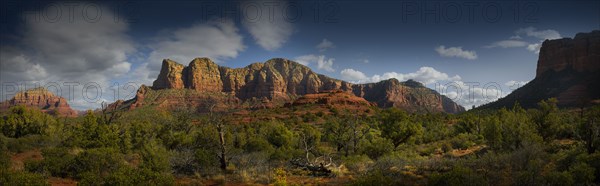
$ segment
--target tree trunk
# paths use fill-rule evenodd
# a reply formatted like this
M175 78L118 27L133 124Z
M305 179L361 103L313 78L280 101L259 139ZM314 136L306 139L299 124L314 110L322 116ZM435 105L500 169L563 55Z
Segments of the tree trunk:
M219 132L220 148L221 150L219 159L220 163L220 168L224 171L226 171L227 165L226 148L226 144L225 140L223 127L224 127L222 123L219 123L217 126L218 134Z

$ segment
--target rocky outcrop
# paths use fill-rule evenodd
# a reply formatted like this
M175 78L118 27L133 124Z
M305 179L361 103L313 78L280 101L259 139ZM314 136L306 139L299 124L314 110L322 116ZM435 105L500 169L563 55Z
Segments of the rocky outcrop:
M219 66L207 58L196 58L186 67L168 59L164 60L160 74L152 86L152 90L171 89L189 89L210 94L218 94L223 93L231 96L242 102L250 100L268 100L268 105L288 103L303 95L334 91L341 91L351 93L368 101L376 103L378 107L395 107L413 111L423 111L457 113L465 110L460 105L415 81L399 82L395 78L377 83L365 84L353 84L315 73L309 68L296 62L280 58L275 58L262 63L254 63L242 68L231 68ZM138 98L144 98L145 89L138 91ZM135 102L131 107L139 107L139 103Z
M6 110L13 106L20 105L28 107L38 108L44 112L54 115L58 116L69 117L76 117L78 113L75 110L71 109L65 98L58 96L56 96L51 92L44 88L40 87L16 93L12 99L0 103L0 110Z
M163 60L161 69L160 73L158 77L153 83L153 87L157 89L181 89L185 87L184 82L183 72L184 70L184 66L178 63L168 59L164 59L166 60Z
M133 109L141 107L144 105L145 96L149 90L151 89L144 85L141 85L141 86L136 93L135 99L129 101L133 102L130 104L129 105L129 109Z
M548 40L544 41L540 50L536 73L536 77L540 76L546 72L551 70L557 72L570 68L575 72L592 72L600 70L600 30L589 33L579 33L573 39L569 38L566 38L554 40Z
M264 97L277 100L289 100L291 95L302 95L312 93L317 93L321 91L340 89L347 90L351 87L347 83L314 73L311 69L305 66L289 60L278 58L272 59L264 63L255 63L242 68L235 69L231 68L218 66L211 60L207 58L196 58L186 67L171 60L164 59L161 71L158 77L154 82L152 89L179 89L184 88L193 89L200 92L223 92L235 94L239 98L244 100L255 97L259 98Z
M190 62L189 66L184 69L184 74L186 78L186 81L184 81L184 84L191 89L194 89L198 91L214 92L218 92L222 91L223 85L219 68L214 62L207 58L197 58Z
M454 102L450 99L426 87L422 84L413 80L409 80L405 82L401 82L396 79L390 79L375 83L353 85L353 91L355 95L363 97L367 100L374 102L380 107L395 107L414 112L437 112L442 111L450 113L464 112L464 108Z
M338 90L336 91L330 91L313 94L307 94L290 103L286 104L288 106L297 106L313 104L334 105L360 106L376 106L376 104L370 102L361 97L357 97L351 93Z
M479 108L491 108L512 107L517 101L522 106L526 108L531 108L536 107L538 102L542 100L554 97L558 99L558 105L562 107L579 107L587 105L600 99L600 29L589 33L579 33L573 39L567 38L544 41L540 50L535 79L503 98L491 103L482 106Z

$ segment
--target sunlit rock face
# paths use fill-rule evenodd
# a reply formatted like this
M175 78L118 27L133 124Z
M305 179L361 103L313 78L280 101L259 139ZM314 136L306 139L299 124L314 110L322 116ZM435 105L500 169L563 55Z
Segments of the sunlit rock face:
M150 91L166 89L187 89L208 94L220 93L228 95L238 100L225 99L229 102L243 102L250 99L265 100L279 103L290 102L304 95L322 93L320 92L341 91L356 95L383 108L392 107L400 108L412 112L439 112L456 113L464 111L464 108L446 97L424 86L420 83L411 80L404 82L400 82L394 78L376 83L362 84L354 84L325 76L314 72L309 68L296 62L280 58L271 59L263 63L254 63L242 68L230 68L217 65L211 60L207 58L196 58L190 62L188 67L168 59L163 60L162 68ZM137 97L143 99L143 93L148 91L144 86L144 90L138 91ZM137 101L138 104L143 102Z

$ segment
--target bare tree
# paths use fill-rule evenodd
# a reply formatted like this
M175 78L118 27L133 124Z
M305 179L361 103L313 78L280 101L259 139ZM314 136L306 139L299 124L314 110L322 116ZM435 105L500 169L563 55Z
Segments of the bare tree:
M312 151L316 148L318 139L314 136L310 134L310 131L306 130L301 130L297 133L299 134L300 144L301 148L305 151L305 160L303 161L300 159L294 159L290 161L291 164L298 167L311 172L315 176L328 176L333 172L327 168L331 166L335 166L333 162L333 158L329 154L317 157L313 159L310 158Z
M359 120L358 115L355 115L354 119L353 120L349 120L349 124L351 131L351 136L353 144L353 148L352 148L354 153L357 153L358 149L357 150L359 141L362 139L367 135L371 128L371 126L369 125L361 125L360 121ZM346 152L346 156L348 155Z
M229 161L227 154L228 150L225 137L226 129L226 124L225 120L221 117L220 113L216 112L217 101L213 99L207 99L207 101L205 101L206 108L208 109L208 122L216 128L219 140L219 153L216 155L219 160L221 170L224 171L226 170L228 163L228 159Z
M109 104L105 102L102 102L101 105L102 120L104 124L108 125L112 124L115 120L117 120L122 117L123 111L123 110L119 108L119 102L116 102L112 104Z
M310 152L316 147L309 142L309 138L307 134L305 132L301 131L299 134L302 141L301 142L302 147L305 153L305 158L307 163L313 162L309 159Z

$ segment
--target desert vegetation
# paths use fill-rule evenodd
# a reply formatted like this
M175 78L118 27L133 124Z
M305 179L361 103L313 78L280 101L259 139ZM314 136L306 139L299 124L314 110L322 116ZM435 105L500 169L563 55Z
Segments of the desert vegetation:
M237 184L311 185L327 184L362 185L593 185L600 182L600 106L578 109L558 109L555 98L539 102L536 109L523 109L517 104L512 108L493 110L472 110L461 114L425 113L407 113L396 108L374 110L368 113L357 113L341 109L331 112L307 113L286 118L275 118L243 123L233 115L226 111L198 113L196 108L183 108L171 111L147 107L125 112L105 107L102 111L89 111L83 116L75 118L61 118L48 115L37 109L17 106L2 114L0 121L0 185L48 185L58 180L85 185L204 185ZM257 115L278 110L263 110L253 113Z

